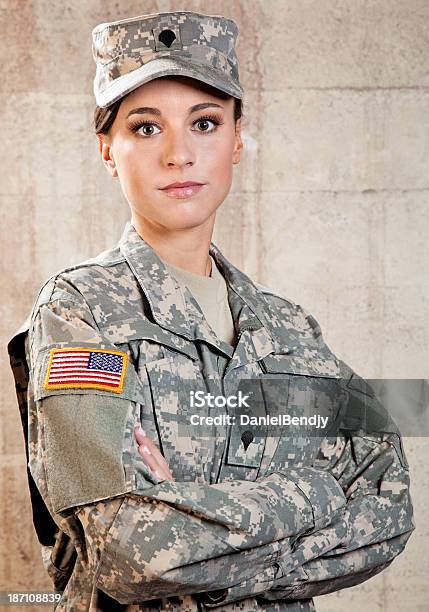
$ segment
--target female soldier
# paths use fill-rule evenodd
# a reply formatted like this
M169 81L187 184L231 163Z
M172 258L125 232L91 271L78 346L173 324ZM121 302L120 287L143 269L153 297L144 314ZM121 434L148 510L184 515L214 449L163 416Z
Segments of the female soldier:
M237 27L232 20L185 11L142 16L99 26L93 30L93 48L97 69L94 88L97 103L96 130L104 164L112 176L118 177L132 213L117 246L56 274L43 284L29 318L9 344L26 442L34 520L46 566L57 592L56 610L260 610L315 610L312 597L362 582L387 567L403 549L413 529L408 467L398 430L388 422L370 387L330 351L314 318L300 306L257 284L232 265L211 241L216 212L230 190L233 164L239 163L241 150L240 117L242 95L235 52ZM261 414L269 428L259 427Z

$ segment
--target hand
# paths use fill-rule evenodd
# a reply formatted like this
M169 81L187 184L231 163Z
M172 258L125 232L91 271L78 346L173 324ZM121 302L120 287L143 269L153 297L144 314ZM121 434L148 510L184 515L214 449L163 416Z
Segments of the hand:
M167 463L164 457L154 443L146 434L143 430L140 425L135 425L134 432L138 446L138 450L145 463L155 475L157 479L161 481L166 480L174 480Z

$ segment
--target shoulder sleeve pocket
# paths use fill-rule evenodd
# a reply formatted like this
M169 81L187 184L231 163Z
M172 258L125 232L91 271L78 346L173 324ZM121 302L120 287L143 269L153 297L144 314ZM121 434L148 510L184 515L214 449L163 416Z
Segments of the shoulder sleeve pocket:
M140 419L140 405L143 401L141 385L133 365L128 362L128 355L124 352L69 343L66 349L53 347L41 350L37 357L34 373L34 393L36 402L39 433L38 446L44 464L47 488L54 512L58 512L68 508L124 494L136 489L136 478L135 465L137 449L133 436L134 425ZM117 374L110 377L110 370Z

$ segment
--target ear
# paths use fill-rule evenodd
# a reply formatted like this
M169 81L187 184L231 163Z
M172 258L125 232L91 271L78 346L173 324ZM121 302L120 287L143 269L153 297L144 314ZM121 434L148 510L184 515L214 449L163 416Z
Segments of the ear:
M115 163L113 156L112 146L105 134L97 134L98 143L99 147L99 151L102 157L104 165L113 178L118 176L118 175Z
M235 128L235 142L233 154L233 164L238 164L240 161L241 151L243 148L243 144L241 136L241 117L236 121Z

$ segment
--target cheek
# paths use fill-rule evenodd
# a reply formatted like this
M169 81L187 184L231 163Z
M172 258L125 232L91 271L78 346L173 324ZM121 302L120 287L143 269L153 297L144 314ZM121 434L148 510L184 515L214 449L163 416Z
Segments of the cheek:
M143 151L137 146L127 145L122 147L118 159L118 173L120 177L121 183L128 195L133 197L136 189L140 192L144 191L145 187L153 185L154 175L153 167L154 165L154 155Z
M142 167L142 155L138 148L131 143L125 143L120 150L119 160L122 171L125 174L130 173L134 173L137 169Z
M232 171L232 162L234 143L226 139L225 139L208 147L207 152L206 151L207 159L206 157L207 164L212 170L223 174L224 175L229 175Z

